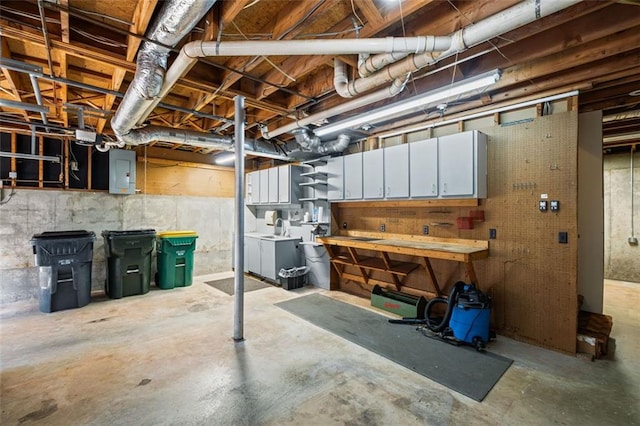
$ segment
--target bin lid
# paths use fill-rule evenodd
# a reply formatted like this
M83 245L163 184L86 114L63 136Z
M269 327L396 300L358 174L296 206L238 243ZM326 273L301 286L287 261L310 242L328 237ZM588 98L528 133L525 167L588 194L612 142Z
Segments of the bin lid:
M95 238L95 233L90 231L82 230L74 230L70 231L49 231L38 234L33 235L33 240L42 239L60 239L81 238L85 238L90 237Z
M198 237L198 235L195 231L187 230L182 230L180 231L166 231L158 232L156 235L160 238L172 238L193 237Z
M156 233L154 229L143 229L139 230L105 230L101 233L103 237L119 236L130 236L145 235L143 236L151 235L155 235Z

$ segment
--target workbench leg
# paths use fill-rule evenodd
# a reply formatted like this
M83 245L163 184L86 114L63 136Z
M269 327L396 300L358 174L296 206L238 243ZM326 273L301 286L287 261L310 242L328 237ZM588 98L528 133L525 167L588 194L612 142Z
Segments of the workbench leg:
M478 283L477 277L472 263L473 262L466 262L465 264L466 272L472 284L476 285L477 287Z
M442 296L442 292L437 281L437 279L434 272L431 264L429 258L425 257L422 258L426 270L428 274L429 275L433 285L437 296L440 297Z

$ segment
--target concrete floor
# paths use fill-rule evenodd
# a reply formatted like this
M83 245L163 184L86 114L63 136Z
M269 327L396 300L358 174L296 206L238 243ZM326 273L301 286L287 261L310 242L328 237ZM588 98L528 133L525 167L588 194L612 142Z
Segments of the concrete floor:
M215 276L198 277L191 287L165 291L153 289L149 294L116 300L97 299L84 308L42 315L35 304L14 303L0 306L1 332L1 425L40 423L50 425L122 425L193 424L226 425L338 424L395 425L502 424L625 425L640 424L640 341L639 284L607 281L605 292L606 313L614 315L615 355L610 359L591 362L526 345L500 336L488 349L516 360L482 403L475 402L401 366L316 327L277 307L273 303L313 292L329 292L309 287L289 292L276 287L245 293L245 342L233 342L233 298L202 283ZM367 302L338 292L330 296L366 306Z

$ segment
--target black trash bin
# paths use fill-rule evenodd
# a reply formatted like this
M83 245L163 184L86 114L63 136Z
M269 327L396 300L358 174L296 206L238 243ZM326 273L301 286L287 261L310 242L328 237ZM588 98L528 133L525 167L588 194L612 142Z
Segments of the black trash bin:
M47 313L86 306L90 302L91 288L91 275L93 252L94 233L82 230L77 231L49 232L34 235L31 240L36 265L39 269L40 295L40 311Z
M123 297L148 293L150 285L151 269L151 258L155 237L155 230L151 229L141 230L113 231L102 231L104 241L107 269L107 276L105 288L106 294L111 298L118 299Z

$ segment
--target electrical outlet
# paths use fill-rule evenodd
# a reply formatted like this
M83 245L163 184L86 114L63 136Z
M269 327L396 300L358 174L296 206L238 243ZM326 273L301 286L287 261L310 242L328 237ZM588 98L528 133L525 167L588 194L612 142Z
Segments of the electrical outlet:
M427 225L423 225L423 231L422 229L423 235L428 235L429 233L429 226Z
M564 231L562 231L558 233L558 242L562 244L567 244L568 242L568 232Z
M386 226L385 228L385 224L381 224L380 226L380 230L381 232L385 232Z
M497 230L494 228L490 228L489 231L489 239L496 239Z
M76 161L70 161L69 164L71 170L73 171L77 171L79 170L78 166L78 162Z
M347 229L347 222L343 222L342 225L342 229Z
M9 179L17 179L17 172L15 171L10 171L9 174Z
M638 238L634 236L628 238L628 244L630 245L637 246L638 244Z
M547 210L547 206L548 204L546 200L540 200L539 203L539 210L542 212L546 212Z

